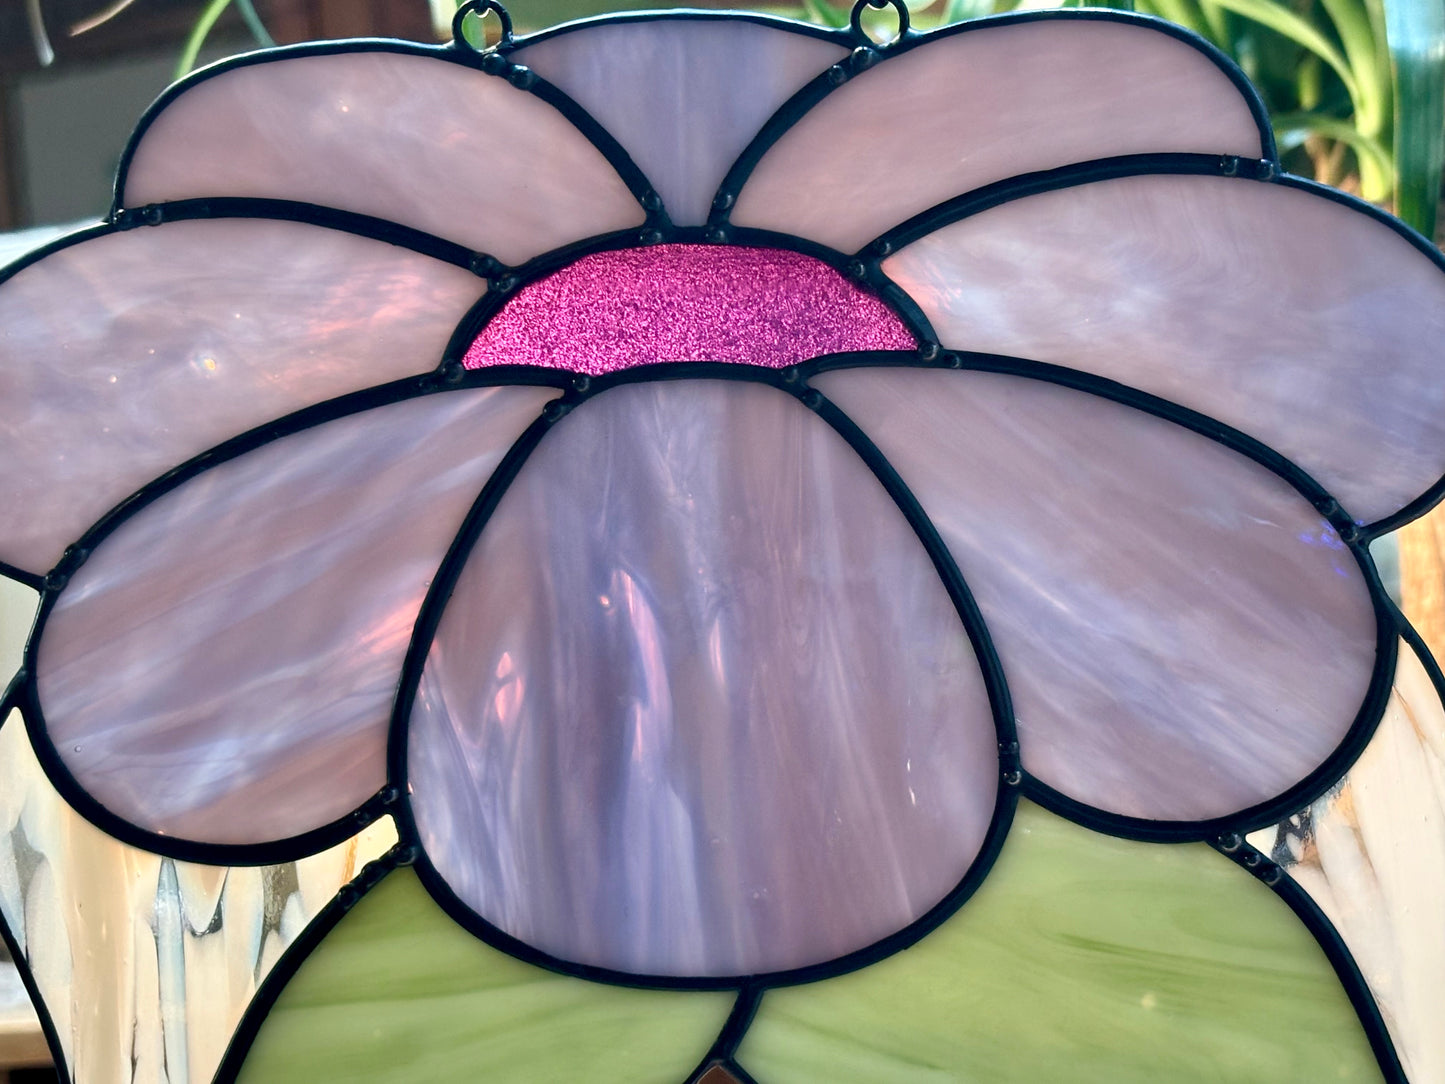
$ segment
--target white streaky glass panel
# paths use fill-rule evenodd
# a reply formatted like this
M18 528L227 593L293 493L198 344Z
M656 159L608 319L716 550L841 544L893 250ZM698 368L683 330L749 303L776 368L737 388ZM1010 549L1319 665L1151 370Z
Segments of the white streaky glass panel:
M396 842L392 822L384 817L349 841L298 862L275 866L225 869L172 861L120 844L81 819L57 795L34 757L18 712L0 725L0 915L20 944L56 1027L71 1079L88 1084L209 1083L247 1004L278 958L342 885Z
M671 220L678 225L702 224L707 218L712 199L729 168L771 114L806 83L848 54L840 45L775 26L710 19L667 19L580 27L515 52L511 58L532 68L580 103L623 145L662 197Z
M585 237L642 224L645 213L606 158L554 107L503 79L433 57L365 50L326 55L282 58L236 68L192 85L157 115L139 142L125 181L125 206L197 197L246 196L303 201L379 217L429 232L514 264Z
M415 619L433 577L467 512L503 455L555 392L543 387L501 387L460 390L401 401L299 431L201 473L125 520L73 575L48 618L37 653L37 682L48 735L80 786L114 813L154 833L213 843L257 843L301 834L334 820L360 805L384 784L388 723Z
M1259 157L1262 152L1260 130L1243 95L1222 69L1197 49L1147 24L1066 17L972 28L919 46L860 73L817 104L765 153L738 195L732 221L739 225L781 230L851 252L890 228L944 200L1012 176L1110 156L1150 152L1196 152Z
M436 368L456 323L484 291L484 283L462 269L383 243L299 223L253 220L179 222L107 235L57 252L0 284L0 509L0 561L44 573L93 521L151 479L230 437L316 402Z
M814 381L883 451L934 522L978 601L1010 685L1024 768L1070 797L1110 812L1157 820L1199 820L1221 816L1273 798L1307 776L1339 746L1364 702L1377 657L1376 617L1361 569L1327 520L1278 476L1209 438L1129 407L1053 384L1003 374L923 369L857 369L822 375Z
M1365 213L1298 188L1240 179L1185 176L1146 176L1102 181L1015 200L940 229L884 261L883 268L920 305L946 347L1033 359L1095 373L1209 415L1271 446L1303 468L1363 522L1389 515L1445 474L1445 381L1440 378L1440 343L1445 340L1445 272L1401 235Z
M1340 932L1375 997L1410 1081L1445 1080L1445 1031L1440 1026L1440 1006L1445 1003L1445 849L1445 709L1423 666L1408 644L1401 643L1392 699L1373 739L1340 785L1290 822L1251 835L1250 842L1277 861L1312 896Z
M729 976L819 963L868 946L918 919L956 886L978 853L994 809L999 774L995 731L978 664L957 613L921 542L878 481L839 435L790 396L760 384L694 380L625 385L583 403L542 440L486 526L440 622L410 719L408 777L426 854L464 902L501 929L557 957L637 973Z
M7 685L22 665L24 646L31 629L39 601L39 594L30 587L0 575L0 689Z

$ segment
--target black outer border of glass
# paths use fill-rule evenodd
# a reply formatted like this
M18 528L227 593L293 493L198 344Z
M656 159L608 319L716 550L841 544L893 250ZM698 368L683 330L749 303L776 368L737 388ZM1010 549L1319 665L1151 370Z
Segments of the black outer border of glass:
M849 34L846 40L858 46L850 57L811 80L773 114L730 168L714 197L708 226L727 227L738 195L762 157L806 114L832 92L882 62L921 46L963 33L1035 22L1098 21L1121 23L1154 30L1196 49L1228 78L1246 102L1258 131L1262 158L1277 162L1278 152L1268 114L1261 97L1238 66L1218 48L1191 30L1156 17L1116 9L1036 9L988 16L921 33L908 32L885 46Z
M388 748L389 784L400 798L393 811L401 838L414 849L416 874L441 908L459 924L485 942L519 960L563 974L614 985L656 989L699 990L741 990L813 982L864 967L915 943L953 915L981 884L1002 849L1016 806L1017 746L1008 694L999 663L978 609L949 554L915 500L885 460L846 417L800 379L800 367L776 369L730 363L684 362L631 368L597 377L578 376L561 399L553 401L507 453L478 497L434 579L417 618L397 694ZM957 884L942 900L901 930L867 946L819 964L773 972L742 975L682 976L641 974L574 962L548 954L510 935L476 913L455 894L424 851L411 807L407 765L409 719L429 650L453 590L490 517L532 453L553 426L587 400L610 389L629 384L682 380L717 380L753 383L776 388L819 416L857 451L904 515L932 561L978 656L988 694L1001 759L992 817L982 845Z
M513 39L499 47L499 51L510 54L559 36L598 27L623 24L661 22L705 22L744 23L764 26L834 43L846 48L857 43L856 38L846 30L829 28L756 11L714 9L696 9L682 7L668 10L642 10L611 13L574 19Z
M125 212L125 190L134 156L145 135L161 113L186 92L208 80L248 67L295 59L362 53L376 53L412 56L453 64L503 80L520 91L529 93L557 109L586 140L599 151L643 208L646 223L667 222L661 201L642 172L616 139L570 97L526 67L513 64L494 50L480 52L453 44L434 45L379 38L360 38L274 47L241 54L201 68L166 89L143 113L119 158L109 218L117 219Z
M40 1024L60 1084L71 1084L72 1078L64 1046L61 1042L58 1030L29 964L28 955L20 950L19 942L11 930L4 914L0 912L0 937L16 968ZM9 689L0 703L0 731L9 723L12 705Z
M729 236L722 239L706 236L706 231L691 228L668 230L664 237L669 240L688 242L719 243L726 241L742 244L751 243L795 248L824 260L830 265L883 294L890 283L873 266L860 275L857 260L851 260L843 254L804 242L789 244L790 238L761 231L743 230L729 231ZM409 379L419 384L427 383L426 391L442 390L446 387L480 386L484 383L522 381L564 387L576 378L573 374L560 370L539 371L521 369L510 375L499 369L482 370L474 373L458 372L455 359L445 359L439 370ZM1080 387L1084 390L1095 390L1109 386L1110 382L1071 370L1028 362L1021 359L997 359L986 361L987 355L962 355L938 352L933 360L945 365L962 365L965 357L970 359L970 367L985 368L997 368L1000 364L1019 366L1018 375L1041 376L1045 370L1051 370L1050 375L1042 377L1058 383ZM276 848L282 845L293 844L302 837L276 844L263 844L245 850L251 853L240 852L222 856L215 845L198 845L194 854L177 853L177 841L170 837L158 837L148 842L160 846L160 852L195 861L241 865L293 860L297 855L287 852L277 853ZM1279 473L1285 474L1292 465L1263 446L1240 434L1231 439L1233 431L1205 417L1195 415L1192 421L1183 421L1187 426L1250 456ZM538 276L566 263L580 252L610 249L637 243L637 232L629 230L606 238L585 241L559 253L549 254L519 269L534 276ZM41 258L49 252L111 231L117 227L101 226L61 239L24 258L7 270L7 276ZM863 357L870 357L868 364L888 363L880 356L858 355L817 359L808 366L811 370L824 371L863 363ZM1161 400L1157 401L1166 410L1156 411L1146 396L1118 384L1119 389L1133 397L1132 405L1150 412L1160 412L1176 421L1190 413L1179 408L1167 411L1173 405ZM280 434L280 429L293 431L306 425L294 425L294 415L236 439L243 440L248 436L258 445ZM920 328L915 320L913 330L924 344L919 353L925 361L932 344L931 329L927 329L926 320ZM301 415L316 414L316 419L309 424L322 420L319 415L337 408L334 401L297 413ZM1298 488L1313 481L1295 467L1292 474L1286 474L1287 479ZM248 215L245 206L235 206L225 209L228 216L271 218L271 214ZM214 449L195 458L208 461L203 465L197 462L192 470L201 469L212 461L221 461ZM208 201L196 201L194 214L185 217L203 217L212 211L200 205ZM391 811L390 807L395 798L380 802L372 816ZM895 358L905 364L918 364L918 360L910 353L905 352ZM342 400L355 399L373 394L377 389L370 389L350 396L343 396ZM1335 505L1335 517L1344 519L1344 527L1353 526ZM1413 238L1409 229L1401 226L1396 230L1408 238ZM735 378L736 366L725 366L728 377ZM359 825L353 824L348 826L342 837L351 834ZM166 205L161 205L160 221L169 221L165 214ZM1316 499L1329 500L1322 489L1318 489ZM327 222L328 227L346 229L339 222ZM681 376L677 365L669 366L673 376ZM1354 202L1346 197L1336 200L1354 207ZM308 221L303 210L297 214L297 221ZM351 413L352 409L341 408L335 416ZM807 976L796 981L814 981L818 976ZM489 295L483 295L480 305L485 306ZM275 433L262 435L266 429L275 429ZM743 983L744 988L754 987L755 983ZM266 208L258 205L255 210L263 213ZM1111 831L1107 826L1089 826ZM1119 397L1106 391L1102 392L1112 398ZM147 850L155 850L156 846L146 846ZM308 205L289 205L304 208ZM158 224L147 220L144 224ZM1307 182L1301 187L1312 187ZM63 571L64 561L58 567ZM418 389L417 394L427 393ZM1389 223L1395 220L1386 218ZM501 272L493 271L494 276ZM353 409L366 409L362 406Z
M535 35L513 40L503 51L509 53L558 34L597 25L666 19L741 20L770 26L836 42L841 45L860 45L849 62L862 70L879 60L939 37L991 25L1047 19L1100 19L1149 25L1196 48L1211 58L1241 91L1255 116L1266 155L1265 164L1273 164L1275 153L1272 136L1257 95L1232 63L1192 32L1150 17L1111 11L1046 11L1017 13L980 20L924 34L911 33L898 41L879 47L870 42L862 43L845 31L831 31L765 15L739 15L735 13L683 10L659 13L640 12L601 16L555 27ZM374 51L409 53L480 68L486 53L468 55L452 46L427 46L381 40L372 40L274 49L226 61L198 73L165 93L146 113L126 149L117 177L117 194L123 191L127 168L139 139L159 110L193 84L237 67L292 56ZM648 213L647 228L661 226L667 233L660 237L645 228L638 240L645 244L665 240L775 244L774 236L762 231L743 231L727 225L725 213L718 218L724 230L718 234L711 219L707 229L683 231L672 229L654 194L634 182L630 185ZM1260 168L1253 179L1268 180L1307 190L1370 215L1386 225L1444 266L1440 253L1402 223L1353 197L1295 177L1262 175L1268 172ZM157 224L146 217L158 213L149 207L122 212L118 195L112 211L112 224L82 230L32 252L0 272L0 281L58 249L93 237L140 224ZM1441 478L1427 493L1397 513L1359 530L1361 546L1351 546L1359 558L1364 543L1419 516L1445 496L1445 478ZM495 278L499 265L479 252L471 254L467 264L460 264L463 248L413 230L413 236L403 241L395 232L378 238L410 248L433 243L450 247L451 258L435 248L427 253ZM754 142L773 130L773 140L827 92L809 84L775 114ZM857 259L840 261L834 252L828 262L886 295L902 293L877 270L875 253L872 267ZM223 200L184 200L170 206L178 208L170 220L186 217L269 217L263 214L252 216L237 206L234 213L217 213L211 205L225 205ZM309 205L288 204L301 210L281 214L273 207L273 216L326 225L369 236L362 223L320 222L319 217L336 212ZM564 112L596 144L599 131L618 152L621 148L576 104ZM293 855L269 856L242 863L232 857L220 858L215 847L204 845L205 857L196 860L212 862L220 860L240 864L295 860ZM926 351L937 348L927 324L914 305L914 318L910 320ZM0 572L44 590L43 580L34 574L5 566ZM620 167L604 145L599 147L626 180L634 166L624 153ZM512 81L530 90L543 82L525 71ZM852 72L834 73L831 69L818 77L822 80L846 82ZM596 247L611 248L634 243L635 231L626 231L626 239ZM754 148L750 146L728 176L730 181ZM1218 172L1227 176L1230 156L1221 156ZM443 366L441 379L454 383L457 377ZM175 840L164 836L165 853L172 854ZM1440 689L1439 667L1427 664ZM369 221L405 232L405 228L374 219ZM509 65L505 71L492 72L511 77L517 67ZM731 202L720 199L718 211L726 211ZM581 253L591 242L581 242L572 248ZM767 147L762 145L753 156L753 162ZM255 201L259 203L287 204L287 201ZM726 179L720 194L729 192ZM749 162L739 178L752 169ZM476 386L469 378L463 386ZM571 101L556 91L557 98Z
M713 1045L703 1057L699 1064L686 1078L686 1084L698 1084L711 1068L720 1067L737 1075L739 1070L734 1057L760 1006L763 993L761 986L746 985L739 989L733 1008ZM752 1078L745 1075L739 1078L739 1084L749 1084Z
M400 842L362 868L351 881L341 887L284 950L253 995L234 1029L210 1084L235 1084L254 1044L278 999L324 940L371 890L390 874L413 863L416 850ZM763 991L754 985L741 987L716 1040L685 1079L690 1084L695 1084L709 1069L720 1065L738 1078L739 1084L757 1084L737 1063L734 1056L759 1007ZM30 996L42 1014L46 1012L35 988L29 988ZM9 933L0 915L0 931L10 946ZM61 1047L46 1033L53 1051ZM62 1069L62 1084L71 1083Z
M1410 1084L1377 1001L1342 936L1311 895L1282 868L1247 842L1231 841L1227 843L1215 842L1213 848L1270 888L1295 914L1320 946L1345 992L1358 1019L1386 1084Z
M397 844L382 855L365 864L312 918L282 953L256 990L233 1031L210 1084L234 1084L257 1036L282 992L320 944L340 923L359 901L389 874L409 863L411 855L405 844Z
M38 651L48 617L72 576L101 542L131 517L196 475L282 438L322 424L393 403L464 387L515 386L563 387L571 374L525 367L499 366L460 386L433 371L334 398L264 424L200 453L150 482L107 512L72 546L41 582L39 606L10 699L20 710L38 761L64 800L91 824L122 842L159 855L209 865L238 866L266 865L294 861L342 842L391 809L398 797L388 784L353 811L329 823L291 837L252 844L214 844L158 833L131 822L93 798L75 778L48 733L38 688Z

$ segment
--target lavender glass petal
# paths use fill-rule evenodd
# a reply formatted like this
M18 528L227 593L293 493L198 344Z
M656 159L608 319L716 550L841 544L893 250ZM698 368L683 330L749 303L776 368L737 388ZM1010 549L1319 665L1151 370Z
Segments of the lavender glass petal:
M537 388L498 388L456 392L398 403L298 433L212 469L154 502L103 541L60 596L39 644L38 685L50 735L66 765L90 794L114 812L151 831L217 843L251 843L298 834L342 816L384 783L386 732L400 668L424 593L469 506L503 453L555 392Z
M1146 25L1087 19L1054 18L1046 22L982 25L911 50L855 76L806 114L761 158L739 195L732 219L736 224L783 230L851 252L903 220L953 196L1015 175L1113 155L1179 151L1260 156L1260 131L1243 96L1225 73L1197 49Z
M1445 274L1404 238L1361 212L1305 191L1246 180L1152 176L1099 182L1006 203L936 232L885 261L884 268L921 306L947 346L1026 357L1098 373L1213 416L1272 446L1307 470L1355 516L1371 521L1396 510L1445 474L1445 380L1441 380L1440 345L1445 339Z
M674 19L580 27L515 52L512 59L529 66L582 104L627 150L661 195L672 221L680 225L703 224L715 193L732 163L771 114L807 82L847 55L846 48L795 31L750 22Z
M875 478L839 436L789 396L756 384L688 381L624 386L604 393L561 421L526 464L481 537L440 625L413 709L408 750L413 807L426 853L462 901L503 930L557 957L638 973L732 975L797 967L860 949L916 920L956 885L978 852L994 807L998 773L994 731L981 675L957 615L923 547Z
M379 51L352 51L341 54L288 58L238 68L193 85L161 112L143 135L125 178L124 201L127 206L193 197L252 196L305 201L381 217L464 244L514 264L583 237L642 224L645 214L606 159L561 113L532 94L472 68L427 57Z
M17 273L0 292L0 508L15 512L0 519L0 560L42 573L103 513L148 481L192 456L257 425L324 399L434 368L457 321L484 290L478 279L458 268L395 247L331 230L290 222L227 220L182 222L102 237L65 249Z
M908 370L855 370L825 375L815 381L884 451L936 524L981 607L1010 682L1025 768L1070 797L1113 812L1160 820L1213 818L1270 799L1303 778L1337 747L1361 706L1376 658L1376 621L1362 574L1336 533L1280 478L1213 441L1157 418L1060 386L997 374Z

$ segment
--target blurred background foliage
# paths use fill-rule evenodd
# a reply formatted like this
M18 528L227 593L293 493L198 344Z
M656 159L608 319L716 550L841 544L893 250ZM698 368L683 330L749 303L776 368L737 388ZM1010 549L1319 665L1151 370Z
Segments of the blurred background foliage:
M1054 3L1044 0L909 0L913 28L922 30L1023 8L1105 6L1128 9L1170 20L1199 34L1237 62L1260 91L1271 116L1284 163L1289 170L1350 191L1391 210L1428 236L1435 237L1445 146L1445 0L1110 0L1106 4ZM594 0L514 0L512 13L519 30L533 29L604 10L658 5L632 0L601 6ZM251 0L207 0L180 57L177 74L191 69L210 29L228 7L234 6L260 45L272 42ZM834 28L848 26L851 5L830 0L785 0L762 8ZM890 8L867 11L864 26L885 37L896 19ZM432 4L435 24L444 29L454 6L452 0Z

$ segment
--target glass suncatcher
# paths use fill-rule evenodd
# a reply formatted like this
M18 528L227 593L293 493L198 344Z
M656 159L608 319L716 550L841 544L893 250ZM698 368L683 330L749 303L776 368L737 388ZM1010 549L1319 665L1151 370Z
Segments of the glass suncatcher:
M268 50L205 69L165 94L142 120L121 164L112 216L11 266L0 284L0 540L9 609L38 612L0 727L0 917L63 1071L79 1084L118 1081L399 1081L1434 1080L1444 1077L1445 724L1440 670L1381 586L1368 545L1434 504L1445 472L1445 274L1429 242L1358 199L1282 173L1260 100L1229 60L1176 26L1110 11L1030 12L915 34L900 3L894 40L820 29L764 16L693 12L612 16L518 38L495 3L469 3L447 48L364 40ZM502 22L496 48L467 45L462 20L490 11Z

